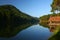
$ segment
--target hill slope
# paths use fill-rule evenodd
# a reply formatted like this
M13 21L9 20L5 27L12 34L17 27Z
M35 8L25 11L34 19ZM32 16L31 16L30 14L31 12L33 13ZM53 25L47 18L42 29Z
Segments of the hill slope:
M35 24L33 23L37 22L37 20L31 16L28 15L20 11L15 7L11 5L4 5L0 6L0 37L10 37L15 35L20 31L23 29L24 29L30 25ZM24 25L24 24L28 24L29 25ZM22 25L23 25L23 26L22 27Z

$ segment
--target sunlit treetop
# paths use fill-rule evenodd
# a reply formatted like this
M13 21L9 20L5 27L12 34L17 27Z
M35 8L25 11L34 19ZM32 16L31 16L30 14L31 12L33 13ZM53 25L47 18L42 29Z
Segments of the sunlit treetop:
M60 0L53 0L52 4L51 5L52 9L51 12L54 12L56 10L60 10Z

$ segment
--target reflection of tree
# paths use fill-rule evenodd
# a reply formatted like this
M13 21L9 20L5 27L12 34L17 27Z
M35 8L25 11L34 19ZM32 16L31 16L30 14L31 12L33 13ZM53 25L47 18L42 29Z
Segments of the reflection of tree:
M49 22L43 22L39 23L40 25L41 26L48 28L49 28L48 23Z
M51 40L60 40L60 26L56 26L56 29L53 31L53 35L48 39Z

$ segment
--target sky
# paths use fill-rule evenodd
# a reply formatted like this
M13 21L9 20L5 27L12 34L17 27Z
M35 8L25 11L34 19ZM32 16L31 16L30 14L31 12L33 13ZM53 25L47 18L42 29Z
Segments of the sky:
M4 5L8 4L13 5L20 10L25 13L34 17L40 17L44 15L51 14L50 9L51 11L51 6L50 6L52 2L52 0L0 0L0 5Z

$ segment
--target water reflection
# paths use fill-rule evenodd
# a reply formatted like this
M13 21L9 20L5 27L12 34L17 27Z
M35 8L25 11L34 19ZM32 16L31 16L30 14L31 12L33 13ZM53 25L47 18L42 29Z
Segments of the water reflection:
M49 29L52 34L51 35L48 40L60 40L60 24L58 24L54 22L55 23L51 23L45 22L46 23L42 22L39 24L44 27Z
M41 26L38 24L37 25L33 25L19 32L16 36L9 38L0 38L0 40L48 40L49 36L50 38L51 33L48 28L45 28Z

